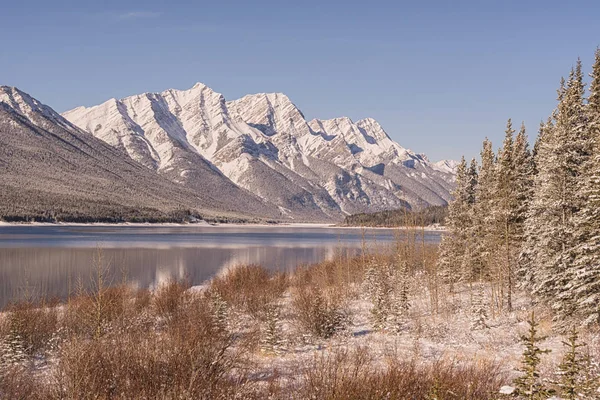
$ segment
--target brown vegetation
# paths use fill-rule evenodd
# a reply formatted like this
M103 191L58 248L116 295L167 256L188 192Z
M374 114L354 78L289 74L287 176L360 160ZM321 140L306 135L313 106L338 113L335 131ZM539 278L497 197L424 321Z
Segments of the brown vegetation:
M471 290L464 286L450 293L436 269L436 247L425 243L415 230L408 230L391 248L363 249L363 253L353 257L338 255L335 259L299 268L291 274L270 272L257 265L235 267L214 278L202 289L193 289L185 282L167 281L154 290L132 288L124 283L110 286L106 278L109 274L100 252L95 259L91 290L78 289L62 304L23 302L11 305L0 316L0 398L55 399L203 398L286 399L496 399L500 386L513 382L510 372L516 365L495 362L493 357L457 357L457 352L424 357L419 339L427 334L431 338L448 336L453 322L474 302ZM354 331L352 319L364 303L378 319L370 328L381 337L404 334L403 349L379 349L379 355L367 336L361 341L354 335L371 335ZM375 273L385 283L371 292L366 287L382 281L370 279Z

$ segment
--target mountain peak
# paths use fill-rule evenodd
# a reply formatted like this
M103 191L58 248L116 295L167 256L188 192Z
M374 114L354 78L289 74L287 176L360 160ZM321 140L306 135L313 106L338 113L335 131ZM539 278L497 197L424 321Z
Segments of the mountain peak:
M65 128L73 129L74 126L51 108L42 103L28 94L15 87L7 86L0 86L0 103L4 103L14 112L25 117L33 123L38 125L42 122L44 118L53 122Z
M441 160L433 164L433 166L437 169L443 172L454 174L459 163L458 161L454 160Z

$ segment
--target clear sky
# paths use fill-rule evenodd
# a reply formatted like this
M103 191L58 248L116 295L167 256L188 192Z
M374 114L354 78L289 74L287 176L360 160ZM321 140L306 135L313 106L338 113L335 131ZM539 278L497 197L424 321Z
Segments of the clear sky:
M484 0L408 1L298 0L258 1L68 1L2 1L0 8L0 84L16 86L61 112L79 105L95 105L108 99L170 88L187 89L200 80L230 100L256 92L284 92L309 118L329 118L345 115L355 120L366 117L376 117L394 140L414 151L427 153L432 160L477 156L481 141L487 136L499 147L507 117L526 122L531 136L555 105L557 83L580 55L588 72L595 48L600 44L600 1L490 1Z

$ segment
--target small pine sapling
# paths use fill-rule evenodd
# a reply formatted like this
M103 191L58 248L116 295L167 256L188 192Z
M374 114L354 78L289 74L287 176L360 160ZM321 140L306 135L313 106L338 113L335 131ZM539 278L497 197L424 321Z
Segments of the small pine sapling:
M227 304L220 294L216 291L211 293L209 298L210 304L210 308L212 319L214 325L219 331L226 332L228 329L228 320L229 308Z
M474 330L489 328L487 322L488 316L484 298L485 298L484 287L483 283L479 282L477 285L477 289L473 297L471 312L472 314L471 329Z
M539 366L541 362L540 355L550 353L550 350L546 349L543 350L538 347L538 343L546 338L539 337L537 328L538 324L535 319L534 312L532 312L531 317L528 322L529 326L528 333L520 338L526 347L523 353L521 372L524 374L515 380L516 389L514 393L522 398L530 400L537 400L546 399L553 394L553 391L545 387L540 380L539 373Z
M584 353L579 349L587 346L580 342L578 332L576 328L572 328L567 341L562 342L566 349L563 359L558 367L560 379L557 384L560 389L562 398L569 400L593 398L598 395L599 377L597 366L592 362L589 350Z
M281 352L285 341L282 339L281 316L281 310L280 305L276 303L271 303L267 307L264 324L262 331L261 348L264 352L277 354Z
M389 329L397 333L400 332L406 320L411 306L409 297L410 293L408 270L408 266L405 260L399 262L399 268L393 277L393 288L391 304L391 311Z

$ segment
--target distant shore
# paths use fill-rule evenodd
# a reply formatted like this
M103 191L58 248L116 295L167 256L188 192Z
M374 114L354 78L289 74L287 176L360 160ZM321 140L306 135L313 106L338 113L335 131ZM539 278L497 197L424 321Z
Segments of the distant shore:
M356 226L340 225L332 223L311 223L307 222L303 223L286 222L276 223L212 223L202 221L191 223L176 223L172 222L166 223L151 223L147 222L141 223L126 222L118 223L94 222L85 223L65 222L8 222L0 221L0 227L19 226L31 226L82 227L93 226L102 227L216 227L252 227L267 228L271 227L284 228L317 228L340 229L347 229L388 230L408 230L410 229L432 231L446 231L445 227L434 225L422 227L423 226L409 227L402 226L392 227L382 227Z

